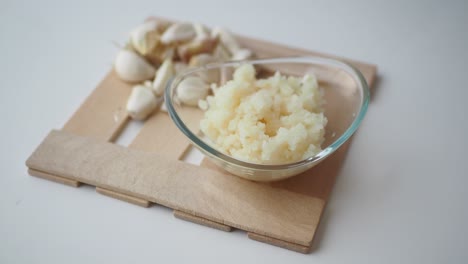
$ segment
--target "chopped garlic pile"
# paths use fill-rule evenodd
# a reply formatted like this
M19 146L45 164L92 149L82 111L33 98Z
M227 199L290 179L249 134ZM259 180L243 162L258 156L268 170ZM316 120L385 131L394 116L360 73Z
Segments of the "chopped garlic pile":
M244 64L235 71L233 79L217 89L215 94L206 98L209 107L200 123L201 130L213 143L219 150L237 159L254 163L267 164L281 164L295 162L314 155L321 151L320 145L324 140L325 128L327 120L323 113L324 98L315 77L306 74L303 78L281 76L278 72L273 76L266 79L255 79L255 68L249 64Z

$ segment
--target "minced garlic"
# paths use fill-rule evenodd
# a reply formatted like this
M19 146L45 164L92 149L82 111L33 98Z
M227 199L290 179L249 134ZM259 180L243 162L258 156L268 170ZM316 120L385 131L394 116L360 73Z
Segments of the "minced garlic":
M321 144L324 140L325 128L327 120L323 112L324 99L315 77L307 74L302 78L284 76L277 72L274 76L264 79L255 79L255 68L249 64L245 64L236 69L232 80L219 87L214 95L207 98L208 107L200 124L201 131L210 139L218 150L237 159L254 163L267 164L281 164L294 162L316 155L321 149Z

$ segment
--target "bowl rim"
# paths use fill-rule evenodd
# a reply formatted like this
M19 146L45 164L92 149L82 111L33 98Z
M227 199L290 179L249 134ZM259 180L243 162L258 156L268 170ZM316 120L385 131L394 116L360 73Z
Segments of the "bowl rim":
M284 57L222 62L218 63L212 63L198 67L184 70L167 82L164 95L165 102L168 113L175 124L183 134L187 136L192 143L208 155L215 158L220 159L233 165L252 169L265 171L289 169L306 166L317 163L324 159L334 152L352 136L359 126L367 111L370 98L370 91L366 80L360 71L355 67L349 63L339 60L328 58L312 56L299 56L295 57ZM188 129L177 113L174 107L171 92L175 88L174 85L179 83L185 76L199 71L225 67L235 67L246 63L254 65L259 64L288 63L305 63L329 66L340 68L350 74L359 86L361 91L362 101L359 111L356 115L354 120L344 133L328 146L315 155L299 161L291 163L279 164L264 164L252 163L234 158L217 150L206 143Z

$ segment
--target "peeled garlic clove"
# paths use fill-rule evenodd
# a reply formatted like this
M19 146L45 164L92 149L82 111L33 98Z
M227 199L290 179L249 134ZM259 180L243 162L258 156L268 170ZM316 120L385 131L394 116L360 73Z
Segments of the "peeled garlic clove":
M231 32L226 29L218 27L217 27L212 30L212 35L213 37L217 37L221 40L219 41L224 45L231 55L235 54L237 50L241 49L240 45L237 40Z
M211 53L215 48L217 46L218 40L217 38L208 38L206 39L196 39L190 42L180 46L177 48L177 52L179 56L179 57L182 61L186 62L190 61L191 57L198 54L205 53Z
M251 50L247 49L239 49L233 54L232 59L233 60L244 60L249 59L253 57L253 52Z
M146 86L142 85L136 85L133 89L129 98L127 102L126 109L131 118L138 120L143 120L147 118L149 114L153 112L157 105L157 100L150 88Z
M192 57L190 60L189 66L192 67L198 67L206 65L210 63L214 63L218 61L217 58L212 55L204 53ZM204 81L210 84L213 83L218 83L219 81L220 76L220 72L218 68L213 69L205 70L198 72L197 71L197 75L201 77Z
M177 98L183 103L190 106L198 107L198 100L205 99L209 91L209 87L200 77L190 76L181 81L178 86L176 91L177 93Z
M168 44L188 41L195 37L196 35L195 29L191 23L176 23L167 28L166 30L161 37L161 42L164 44Z
M164 92L166 84L169 80L174 74L173 64L171 59L166 59L162 64L158 70L153 83L153 91L157 96L161 96Z
M141 82L153 78L155 74L156 70L152 65L133 51L125 49L121 49L118 53L115 60L114 67L116 72L121 79L128 82Z
M160 40L160 36L158 30L159 25L157 20L150 20L140 25L133 30L130 34L130 41L135 50L142 55L146 55L158 45Z

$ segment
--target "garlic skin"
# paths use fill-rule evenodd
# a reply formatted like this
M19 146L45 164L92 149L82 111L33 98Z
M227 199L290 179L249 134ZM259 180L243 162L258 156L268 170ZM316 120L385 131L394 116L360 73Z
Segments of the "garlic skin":
M114 68L119 77L124 81L133 83L136 82L142 82L153 78L155 74L156 70L152 65L133 51L127 49L123 49L118 52L114 64Z
M162 64L158 70L155 77L153 84L152 89L155 95L160 96L164 94L164 92L166 85L169 80L174 74L174 67L171 59L166 59Z
M155 109L157 105L157 101L155 96L151 90L151 88L143 85L137 85L133 87L133 88L129 98L127 102L126 108L127 112L132 119L143 120L147 118Z
M166 45L169 44L188 41L192 39L196 36L196 32L192 24L190 23L176 23L167 28L166 31L162 34L161 38L161 42Z
M146 55L152 51L159 43L160 39L160 35L158 31L160 24L155 20L150 20L136 27L130 34L130 41L134 49L139 53L143 55Z
M177 88L177 98L183 103L189 106L197 107L199 100L205 99L208 95L209 91L209 86L199 77L191 76L186 78L180 82Z

